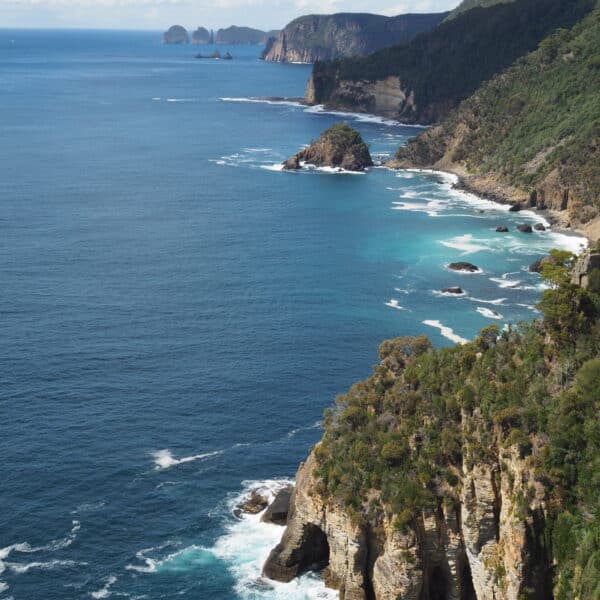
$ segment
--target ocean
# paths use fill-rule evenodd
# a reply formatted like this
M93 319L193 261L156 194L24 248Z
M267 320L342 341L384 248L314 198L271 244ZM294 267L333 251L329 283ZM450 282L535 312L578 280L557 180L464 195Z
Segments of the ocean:
M136 32L0 30L0 423L0 600L61 600L91 598L252 600L336 598L314 574L288 584L272 584L259 578L262 562L283 531L279 526L262 524L257 516L236 519L231 510L256 485L273 492L288 479L319 438L321 412L355 381L368 376L383 338L427 334L437 347L474 338L482 327L531 320L543 286L526 267L552 247L576 249L583 240L552 232L518 233L515 225L541 221L531 213L512 214L503 207L453 189L450 175L373 169L362 175L315 171L283 173L277 165L334 123L345 120L361 132L376 157L386 157L420 129L369 116L327 112L322 108L258 100L268 96L302 97L310 66L263 63L256 47L229 47L233 61L196 60L192 56L203 48L162 46L160 33ZM450 272L447 263L465 260L481 268L475 275ZM447 286L461 286L464 295L441 294ZM506 224L512 232L499 235L494 228Z

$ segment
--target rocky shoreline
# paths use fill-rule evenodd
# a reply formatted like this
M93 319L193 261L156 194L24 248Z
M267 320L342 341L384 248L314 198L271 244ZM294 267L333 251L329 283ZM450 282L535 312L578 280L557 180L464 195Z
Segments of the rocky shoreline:
M455 165L435 167L422 167L395 160L387 162L384 166L392 170L410 170L428 172L435 172L452 176L458 180L451 187L499 204L509 205L532 212L549 223L554 232L575 237L584 237L589 245L600 239L600 219L583 225L571 223L566 211L560 211L547 208L542 209L531 204L530 197L526 192L505 184L469 173Z

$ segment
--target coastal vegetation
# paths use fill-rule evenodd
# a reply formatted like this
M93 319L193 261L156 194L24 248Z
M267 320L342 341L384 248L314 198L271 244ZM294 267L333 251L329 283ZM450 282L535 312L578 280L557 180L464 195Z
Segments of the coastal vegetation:
M576 222L586 222L600 215L600 104L598 96L600 88L600 7L596 9L571 29L562 29L543 40L538 49L517 61L511 68L483 85L442 123L398 150L397 158L400 164L415 166L442 164L448 168L494 179L524 191L534 205L559 209L569 208L570 218Z
M514 486L510 501L515 507L515 519L527 520L534 497L543 498L544 514L537 544L543 556L529 558L539 564L556 565L550 574L553 592L524 591L522 598L553 597L561 599L597 600L600 595L600 295L572 284L568 273L574 258L567 252L553 252L553 261L543 265L542 276L549 286L539 304L543 319L500 331L494 325L483 330L474 342L452 348L434 349L425 337L395 339L384 342L379 349L380 362L369 379L352 386L325 415L323 440L312 451L316 460L314 492L328 505L340 505L357 526L377 527L391 521L400 533L416 528L422 512L459 504L467 472L481 465L513 474L515 454L527 472L525 487Z
M333 61L319 62L314 65L311 85L315 102L351 107L356 103L351 95L337 94L347 82L374 82L397 76L406 99L397 106L397 116L407 121L432 123L441 119L461 101L469 96L484 82L508 67L520 57L535 49L542 40L559 28L570 28L595 6L595 0L516 0L515 2L498 4L487 8L473 8L441 24L430 32L419 35L409 42L381 50L365 57L344 58Z

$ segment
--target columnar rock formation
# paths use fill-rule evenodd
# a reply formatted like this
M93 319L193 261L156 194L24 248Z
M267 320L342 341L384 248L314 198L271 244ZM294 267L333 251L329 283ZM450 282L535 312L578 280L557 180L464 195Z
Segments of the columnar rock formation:
M395 527L387 515L382 514L372 523L358 524L341 506L317 493L314 451L298 470L288 525L279 544L271 553L264 567L264 576L281 581L288 581L308 570L326 567L324 573L326 584L340 590L341 600L517 600L522 597L545 599L551 597L547 556L542 534L544 523L544 497L542 487L535 481L530 460L521 457L518 446L499 451L494 461L474 465L464 462L459 493L454 501L443 500L440 494L437 506L424 508L414 524L404 529ZM463 416L466 427L474 427L475 435L486 434L478 430L477 413Z

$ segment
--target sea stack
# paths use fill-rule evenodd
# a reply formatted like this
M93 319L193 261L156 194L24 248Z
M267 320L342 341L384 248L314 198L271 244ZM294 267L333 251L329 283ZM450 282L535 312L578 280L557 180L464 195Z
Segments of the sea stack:
M189 44L189 36L187 30L183 27L179 25L172 25L163 35L163 44Z
M337 168L348 171L362 171L373 164L369 149L358 132L348 125L343 123L334 125L322 133L318 140L283 163L285 170L296 170L301 169L303 164L313 165L317 167L328 167Z

